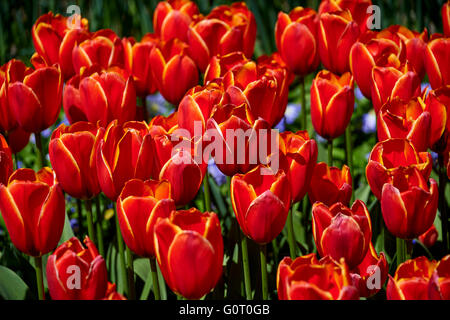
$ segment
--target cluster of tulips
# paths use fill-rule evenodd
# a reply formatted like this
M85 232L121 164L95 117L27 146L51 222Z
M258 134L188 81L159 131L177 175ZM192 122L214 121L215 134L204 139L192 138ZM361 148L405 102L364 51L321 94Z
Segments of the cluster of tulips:
M257 30L255 18L244 2L216 7L207 15L201 15L194 1L172 0L158 3L153 16L153 32L140 40L121 38L111 30L89 31L87 20L78 16L69 18L49 13L40 17L31 28L35 50L30 67L15 59L0 68L0 210L12 243L20 251L35 258L39 297L45 298L43 271L51 299L126 299L108 279L101 229L94 222L92 205L102 192L115 206L118 248L127 286L127 298L134 299L133 254L150 259L154 299L160 299L158 267L171 291L188 299L199 299L212 291L222 278L224 263L224 244L220 219L212 210L208 180L208 157L195 157L206 150L211 132L222 139L211 156L219 170L228 177L232 211L243 234L240 248L245 284L245 298L252 299L247 238L260 246L262 298L269 298L265 248L287 227L290 255L278 264L276 285L279 299L355 299L376 295L387 281L387 299L450 299L450 254L435 262L423 257L408 260L412 239L419 238L425 243L435 243L438 232L433 224L440 204L442 238L448 254L448 220L443 192L450 169L450 1L442 9L444 34L418 33L397 25L377 32L368 28L370 0L323 0L318 10L296 7L289 13L280 12L274 31L278 52L252 60ZM351 148L342 168L333 166L333 140L345 134L347 143L351 140L350 123L355 103L354 82L372 103L377 116L378 141L369 157L365 174L372 193L378 199L386 229L397 238L397 271L391 277L385 253L374 250L371 215L363 200L353 201ZM317 252L298 257L291 206L309 200L312 205L312 231ZM66 219L65 195L86 202L88 234L82 243L76 236L58 246ZM285 114L290 86L297 76L302 88L301 117L302 131L278 133L274 128ZM34 133L41 169L37 172L27 168L14 169L13 156L26 146ZM176 109L172 114L149 119L146 97L158 91ZM267 142L257 134L263 130L277 134L277 149L268 148L266 159L248 160L255 148L267 148ZM315 132L328 142L328 163L318 161L318 143L307 134L308 110ZM69 125L62 123L52 133L48 148L49 168L40 133L57 123L62 108ZM305 100L305 77L318 69L321 63L324 68L315 76L310 89L310 111ZM430 177L433 161L428 148L438 154L439 184ZM231 142L234 132L250 132L240 150ZM191 205L198 194L203 192L205 213ZM427 73L431 87L422 91L421 82ZM46 270L42 270L42 257L49 253ZM379 285L367 285L377 275ZM274 156L278 158L279 168L273 169ZM79 269L79 280L72 278Z

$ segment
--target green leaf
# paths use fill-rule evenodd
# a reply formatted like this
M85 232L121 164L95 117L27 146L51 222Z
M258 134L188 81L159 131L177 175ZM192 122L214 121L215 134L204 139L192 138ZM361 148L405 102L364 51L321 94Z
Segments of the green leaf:
M142 279L145 283L143 291L141 295L141 300L146 300L148 296L150 291L153 287L152 281L152 277L150 273L150 263L148 259L144 258L140 258L133 261L134 269L136 275ZM165 282L158 265L157 264L157 268L159 283L161 299L166 301L167 297L167 294Z
M73 237L74 237L74 233L71 227L68 217L67 212L65 216L65 221L63 230L59 243L59 245Z
M20 277L15 273L11 270L3 266L0 266L0 297L6 300L23 300L30 297L30 289Z

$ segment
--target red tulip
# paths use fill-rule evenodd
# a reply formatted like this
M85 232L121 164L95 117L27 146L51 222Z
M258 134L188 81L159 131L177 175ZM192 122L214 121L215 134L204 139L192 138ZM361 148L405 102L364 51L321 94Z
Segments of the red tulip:
M117 210L120 227L126 245L135 253L141 256L148 257L155 257L154 240L154 227L159 218L168 218L170 214L175 208L174 202L171 198L171 189L170 184L166 181L161 181L149 180L145 181L134 179L127 182L117 200Z
M189 45L189 53L192 57L201 71L205 71L211 58L216 55L224 55L235 52L242 52L246 57L251 58L253 54L256 35L256 21L252 13L244 2L236 2L229 6L222 5L215 8L204 18L189 27L187 35L187 42Z
M7 185L10 176L13 170L13 166L11 149L9 147L4 137L0 133L0 185L2 184Z
M29 132L39 132L45 130L56 122L59 114L62 94L63 82L59 66L55 67L46 67L32 71L31 73L25 74L23 78L9 79L8 94L8 100L10 108L12 109L15 117L22 128Z
M336 74L341 74L350 71L349 56L352 45L357 41L360 32L358 25L353 19L349 11L338 11L323 13L319 15L318 43L318 47L320 59L325 68Z
M98 179L101 189L108 198L115 201L127 181L135 178L143 180L150 179L153 165L154 150L153 139L149 133L147 125L143 122L128 122L123 125L119 125L115 119L106 129L104 137L99 143L96 152L96 163Z
M284 144L286 158L288 167L284 169L287 174L290 186L292 201L294 203L301 201L304 197L309 189L313 171L317 161L318 152L317 145L314 139L310 139L307 131L298 131L297 133L287 132L283 132L280 136Z
M434 221L436 214L438 203L438 188L435 179L429 179L430 187L428 187L427 182L417 168L413 167L402 172L398 171L393 175L392 183L387 183L383 185L381 197L381 207L384 221L388 230L394 235L399 238L406 239L412 239L418 237L430 228Z
M408 101L413 98L420 95L420 79L414 71L410 71L410 67L408 64L398 69L393 67L379 67L375 66L372 70L371 75L371 96L374 109L378 113L384 103L385 103L390 99L397 97L404 101Z
M369 27L367 24L368 20L371 16L371 12L368 7L372 5L372 0L324 0L320 3L319 10L319 14L322 14L326 12L331 12L345 10L349 10L353 18L358 25L362 33L366 31Z
M382 251L379 256L371 242L369 248L362 262L350 272L355 287L359 288L360 297L369 297L374 295L379 292L386 281L388 276L389 267L384 253Z
M101 300L125 300L127 299L116 291L116 285L112 283L108 282L108 285L107 290L105 296L106 297Z
M72 61L72 50L77 44L82 42L89 37L88 28L88 20L77 15L73 16L71 21L66 17L59 14L54 15L52 11L39 17L34 24L32 28L32 33L33 41L36 52L32 59L32 63L42 59L43 64L47 66L51 66L57 63L60 65L62 74L64 79L68 79L76 73Z
M208 212L202 213L193 207L192 209L183 211L173 211L170 218L160 219L155 226L155 234L154 238L157 260L165 280L172 290L188 299L198 299L211 291L216 285L222 274L223 254L223 242L219 220L216 214Z
M331 140L343 134L350 121L353 112L354 106L353 78L350 73L346 73L340 77L328 71L320 71L317 75L312 84L311 89L311 117L313 125L318 134L326 139Z
M324 203L325 205L330 206L338 202L348 205L349 204L352 192L352 179L349 168L345 165L343 166L342 170L336 167L329 167L326 163L320 162L315 167L313 171L310 185L310 189L307 193L312 204L317 201Z
M59 184L56 180L54 174L50 168L44 168L36 173L31 169L21 169L17 170L11 175L7 186L0 184L0 209L12 242L17 249L31 256L41 256L51 251L56 247L61 236L64 224L65 214L65 202L63 193Z
M116 68L112 68L106 71L100 71L98 67L89 68L84 70L81 75L75 76L68 81L64 90L63 105L66 116L71 124L80 121L87 121L95 123L99 121L101 126L106 127L112 120L117 120L119 124L134 120L136 112L136 93L133 79L124 70Z
M319 253L323 257L328 255L333 259L337 261L344 257L350 269L359 265L363 260L371 242L372 232L370 216L366 206L362 201L357 200L350 209L339 202L329 207L319 202L314 203L312 209L312 220L314 240Z
M450 39L446 38L436 38L428 43L425 53L425 66L429 79L432 88L437 89L440 87L450 85L450 64L449 66Z
M429 248L433 247L437 240L438 236L438 232L436 228L433 224L426 232L422 234L418 237L422 244Z
M91 240L86 236L84 242L87 248L84 248L81 242L75 237L73 237L59 246L52 255L49 256L46 268L46 273L49 291L50 295L53 300L99 300L105 298L108 287L106 263Z
M150 63L152 67L152 73L158 89L165 99L171 103L177 105L181 100L187 91L198 84L199 77L197 68L195 63L186 53L187 45L177 39L174 39L167 42L164 42L152 49L150 56Z
M426 151L430 145L431 120L432 121L430 112L426 111L426 106L424 102L420 97L416 97L408 102L402 101L398 98L391 99L383 106L378 114L377 129L379 142L392 138L402 138L409 139L417 151Z
M431 155L426 152L417 152L411 142L405 139L389 139L375 145L370 155L367 167L366 168L366 175L368 183L374 195L379 199L381 199L381 194L384 183L392 183L395 176L403 175L406 168L411 167L416 167L425 179L428 180L432 167Z
M153 25L155 34L163 41L168 41L177 38L183 41L187 41L187 32L192 21L196 20L199 13L197 5L193 2L188 0L171 0L169 1L163 1L159 2L155 10L153 18Z
M314 253L308 255L299 257L292 261L291 257L286 257L280 262L277 272L277 286L278 296L280 300L359 300L358 289L352 285L352 280L347 267L343 260L339 263L329 259L322 259L318 261Z
M300 7L296 7L288 14L281 12L278 15L278 19L275 28L275 35L277 48L283 60L292 72L300 76L304 76L316 70L319 64L319 60L317 38L317 17L316 13L313 9Z
M431 90L428 94L425 99L426 106L425 111L429 112L431 116L430 141L430 145L433 150L439 153L444 151L447 145L448 136L450 132L450 85L448 86L442 87L436 90Z
M8 132L7 138L8 142L9 145L13 154L16 154L22 150L27 146L31 134L30 133L25 131L20 127L16 127L16 128Z
M140 97L144 97L148 94L153 94L156 90L156 84L154 83L150 61L150 53L160 40L155 35L149 33L142 38L141 42L137 42L132 38L126 38L122 40L124 49L125 65L125 70L132 75L135 83L137 95Z
M261 245L270 242L278 236L284 228L291 202L291 198L288 179L285 173L281 170L270 175L262 173L263 167L259 166L244 175L240 174L236 174L231 181L231 200L236 217L242 230L245 235Z
M152 118L149 124L149 130L152 136L160 135L171 134L177 129L178 129L178 113L179 112L175 111L174 112L169 115L170 116L165 117L161 115L158 115Z
M441 10L443 25L443 27L444 33L446 37L450 37L450 3L448 0L443 6Z
M447 255L438 262L436 267L431 278L429 288L429 298L432 300L450 300L450 255Z
M73 197L80 199L90 199L100 193L100 188L97 176L96 161L96 153L97 147L104 134L104 129L90 123L84 122L78 122L70 126L62 124L53 132L49 146L49 153L50 161L63 190Z

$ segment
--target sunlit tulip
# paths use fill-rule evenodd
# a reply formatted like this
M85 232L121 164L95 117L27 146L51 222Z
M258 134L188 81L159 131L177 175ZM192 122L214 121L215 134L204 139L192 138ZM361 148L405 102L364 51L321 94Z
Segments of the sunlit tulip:
M4 137L0 134L0 184L2 184L7 185L9 177L11 174L13 170L13 166L11 149L9 147Z
M281 300L358 300L359 296L358 289L353 286L351 277L347 266L343 260L339 263L327 258L318 261L314 253L308 255L299 257L293 260L289 257L285 257L279 264L277 272L277 284L278 298Z
M450 85L449 85L429 92L425 99L426 106L425 111L429 112L431 116L430 143L431 148L436 152L440 153L444 151L447 146L450 132Z
M437 89L443 86L450 85L450 38L436 38L428 43L427 47L425 51L425 66L428 76L430 84L433 89Z
M63 243L57 248L53 254L49 256L46 268L46 273L49 291L50 295L53 300L99 300L106 297L108 286L106 263L103 257L99 253L93 242L86 236L84 242L86 249L82 244L78 238L74 237Z
M172 290L188 299L199 299L213 289L222 275L223 253L223 242L219 220L216 214L208 212L202 213L193 207L192 209L183 211L173 211L170 218L160 219L155 226L155 248L157 260L165 280Z
M349 10L353 18L358 25L362 33L371 27L367 24L369 23L372 11L368 8L372 5L372 0L324 0L320 3L319 10L319 14L322 14L326 12L331 12L345 10Z
M96 155L97 147L104 134L104 129L90 123L84 122L78 122L70 126L62 124L53 132L49 146L49 153L50 161L63 190L71 196L80 199L90 199L100 193L100 188L97 176L96 161Z
M171 198L170 184L166 181L161 182L153 180L141 181L143 180L134 179L127 182L117 200L117 210L120 227L124 240L128 247L135 253L141 256L148 257L155 257L154 242L154 227L159 218L168 218L170 214L175 208L174 202Z
M443 6L441 10L442 19L443 25L444 33L446 37L450 37L450 3L448 0Z
M53 171L49 168L44 168L36 173L31 169L18 169L10 176L8 185L4 185L0 184L0 209L12 242L17 249L31 256L41 256L53 250L57 245L63 230L65 215L65 202L63 193L59 184L56 180Z
M450 300L450 255L447 255L441 259L437 264L436 268L433 273L430 283L429 288L429 300Z

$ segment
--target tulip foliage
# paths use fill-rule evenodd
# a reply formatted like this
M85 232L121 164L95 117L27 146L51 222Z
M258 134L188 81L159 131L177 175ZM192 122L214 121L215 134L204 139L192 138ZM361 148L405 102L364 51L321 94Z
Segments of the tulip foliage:
M152 10L139 12L154 28L139 39L135 34L120 35L110 28L100 29L80 13L69 17L51 11L36 18L30 30L34 52L23 61L13 58L18 48L12 44L10 61L1 61L0 82L0 300L11 297L61 300L208 299L352 300L363 299L408 300L413 299L450 300L449 182L450 170L450 0L441 7L442 33L411 29L397 24L382 29L374 23L372 0L321 0L315 8L283 6L269 28L254 9L255 2L235 2L205 9L207 1L169 0L158 2Z

